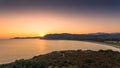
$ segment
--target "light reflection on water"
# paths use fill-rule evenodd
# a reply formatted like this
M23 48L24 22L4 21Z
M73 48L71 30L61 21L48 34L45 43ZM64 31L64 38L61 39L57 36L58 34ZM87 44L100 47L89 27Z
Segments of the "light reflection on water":
M11 62L17 59L23 59L21 58L27 59L32 58L32 57L37 55L44 54L54 51L67 50L75 50L79 49L86 50L97 50L104 49L102 50L111 49L116 51L120 51L120 50L114 47L110 46L109 46L106 44L101 44L88 42L78 41L61 40L43 40L33 39L29 40L31 39L26 40L24 39L25 40L21 39L17 40L13 39L12 40L8 39L10 40L0 40L0 63L6 63Z

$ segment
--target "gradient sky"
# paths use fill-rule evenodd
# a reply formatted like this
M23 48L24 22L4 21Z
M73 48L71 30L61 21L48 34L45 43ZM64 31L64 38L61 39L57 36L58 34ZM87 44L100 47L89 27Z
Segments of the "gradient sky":
M75 33L80 34L100 32L105 32L109 33L116 32L120 32L120 14L119 9L120 7L117 1L111 0L109 0L114 2L112 2L103 4L102 2L98 4L93 2L96 0L92 0L92 5L85 2L84 4L83 2L81 6L79 2L79 0L77 4L77 0L69 0L74 2L73 3L66 0L65 1L61 0L61 2L57 4L55 0L50 1L50 5L48 1L45 1L45 4L42 3L42 5L34 5L39 3L29 0L33 2L27 2L24 4L23 5L24 1L22 3L16 4L15 5L14 0L11 0L14 2L8 2L10 1L6 0L9 4L7 6L5 1L4 1L0 7L0 38L8 38L18 36L41 36L50 33ZM18 7L13 7L16 6ZM120 1L119 2L120 4ZM26 5L27 4L29 5Z

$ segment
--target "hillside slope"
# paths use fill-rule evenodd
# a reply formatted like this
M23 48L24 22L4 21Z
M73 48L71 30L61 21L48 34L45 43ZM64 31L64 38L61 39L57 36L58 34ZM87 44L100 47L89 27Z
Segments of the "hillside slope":
M86 51L76 50L77 51L71 50L67 51L58 51L50 53L43 55L36 56L31 59L27 60L18 60L12 63L3 65L0 65L0 68L119 68L120 66L120 54L119 52L115 52L110 50L103 51L105 50L95 51L88 51L90 50Z

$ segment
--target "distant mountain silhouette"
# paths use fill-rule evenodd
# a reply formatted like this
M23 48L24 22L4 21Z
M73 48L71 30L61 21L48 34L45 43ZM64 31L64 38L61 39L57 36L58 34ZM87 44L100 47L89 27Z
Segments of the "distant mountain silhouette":
M100 33L96 33L84 34L71 34L67 33L57 34L48 34L43 37L35 36L37 37L15 37L11 39L41 39L54 40L76 40L89 41L120 41L120 33L104 33L98 32Z
M15 37L10 39L40 39L40 37L38 36L36 37Z
M44 35L44 39L48 39L59 40L83 40L96 41L110 41L114 40L115 41L120 40L120 33L99 33L85 34L70 34L64 33L62 34L49 34L45 36Z

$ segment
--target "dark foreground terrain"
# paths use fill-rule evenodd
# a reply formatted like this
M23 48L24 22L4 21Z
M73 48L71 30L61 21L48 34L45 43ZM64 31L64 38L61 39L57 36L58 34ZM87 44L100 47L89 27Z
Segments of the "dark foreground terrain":
M75 50L70 50L68 51L57 51L43 55L36 56L31 59L27 60L17 60L14 62L7 64L0 65L0 68L120 68L120 53L115 51L109 50L92 51L88 50L87 51Z

